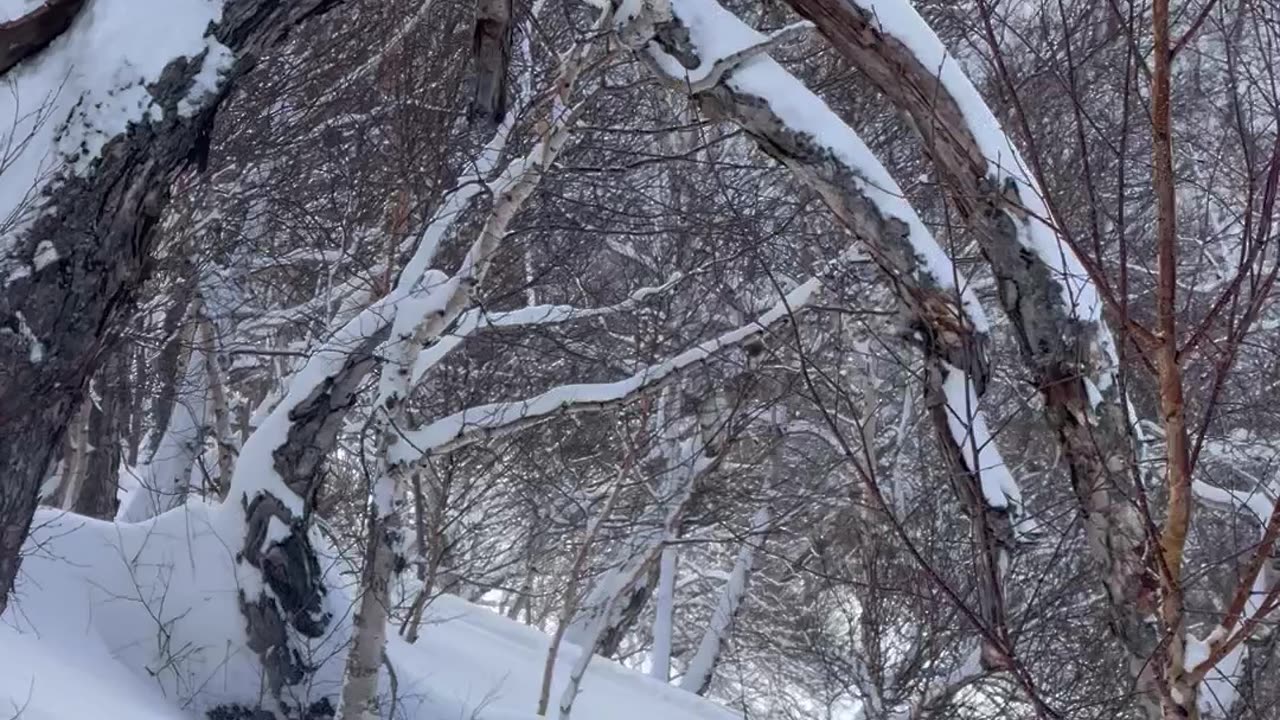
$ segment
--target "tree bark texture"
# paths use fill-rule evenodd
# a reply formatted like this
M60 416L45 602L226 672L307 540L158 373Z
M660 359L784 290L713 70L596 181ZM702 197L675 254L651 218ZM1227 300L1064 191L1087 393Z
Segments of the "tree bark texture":
M103 369L95 383L97 397L90 400L87 432L88 452L83 477L72 506L75 513L106 520L114 518L118 504L119 471L122 454L122 442L120 420L124 410L127 376L122 367L125 359L117 352Z
M999 664L1008 653L1003 638L1004 618L1000 555L1012 549L1010 511L987 502L981 490L980 467L967 467L963 437L957 437L948 413L965 412L966 408L948 408L940 389L947 373L963 373L977 397L982 397L989 375L986 334L978 328L955 288L946 288L930 275L914 245L908 220L888 213L865 189L863 171L805 130L789 124L771 105L771 98L758 96L732 83L734 65L693 84L685 77L670 77L657 60L649 64L671 89L687 91L706 116L730 121L744 130L762 150L788 168L799 181L817 192L842 226L861 242L893 290L906 323L905 333L925 354L931 380L934 425L947 456L959 464L951 467L959 495L972 519L977 549L984 554L977 569L977 580L982 588L979 618L989 643L983 658ZM618 31L627 45L667 55L695 74L704 63L679 17L641 16Z
M0 613L5 607L19 569L21 548L29 528L40 486L68 422L115 331L128 314L136 290L148 271L158 222L167 203L170 184L182 172L201 163L217 111L238 76L248 70L261 52L282 41L296 24L335 5L334 0L303 0L275 4L262 0L229 0L211 33L234 53L238 60L217 94L209 95L195 112L184 115L177 111L204 59L175 59L150 89L153 100L163 110L106 143L95 168L80 177L64 169L51 186L44 212L14 243L16 257L31 257L42 241L50 244L60 259L9 283L0 295L0 325L12 332L0 333L0 468L7 478L0 490ZM26 337L34 337L41 351L34 353Z
M1148 621L1155 611L1157 580L1151 568L1151 549L1136 505L1135 456L1127 428L1127 408L1117 387L1100 388L1092 399L1088 381L1107 362L1098 347L1104 326L1077 317L1061 298L1054 270L1018 242L1018 225L1028 222L1019 198L989 175L989 165L967 125L958 102L938 80L936 67L927 67L898 39L884 33L874 15L854 0L787 0L801 16L811 21L846 61L861 71L911 123L954 205L975 234L998 283L1000 301L1044 403L1046 417L1068 462L1070 477L1084 520L1090 551L1106 589L1114 631L1128 653L1134 675L1142 675L1159 643L1159 635Z

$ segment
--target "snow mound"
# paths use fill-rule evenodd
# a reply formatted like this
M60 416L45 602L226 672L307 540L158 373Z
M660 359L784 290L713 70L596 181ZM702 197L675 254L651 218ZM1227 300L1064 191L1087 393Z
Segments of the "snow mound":
M20 715L24 720L75 720L92 717L143 719L203 718L205 711L221 703L249 703L259 694L260 672L255 656L245 645L235 560L239 529L237 508L195 501L143 523L108 523L58 511L40 510L29 539L17 592L0 623L0 716ZM396 718L444 718L507 720L533 718L549 639L544 633L448 595L429 607L420 642L412 646L393 634L387 653L398 680ZM597 657L587 673L572 717L582 720L729 720L739 716L723 707ZM332 590L328 609L335 619L330 633L307 647L309 658L319 669L303 692L309 698L338 696L353 603L343 590ZM567 644L561 650L551 698L558 699L579 649ZM336 560L325 569L332 588L343 582ZM318 545L321 557L334 556Z
M136 720L177 720L184 716L166 704L153 687L127 671L108 654L102 644L89 637L77 645L70 646L30 633L22 633L7 625L0 624L0 717L19 717L23 720L60 720L103 717Z

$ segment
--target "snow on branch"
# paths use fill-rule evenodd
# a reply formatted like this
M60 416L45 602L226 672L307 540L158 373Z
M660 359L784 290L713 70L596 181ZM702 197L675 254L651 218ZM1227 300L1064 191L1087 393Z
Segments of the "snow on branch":
M986 356L988 324L981 306L944 249L937 242L889 173L855 132L829 106L766 54L752 51L770 41L713 0L625 0L618 9L616 31L623 44L633 49L663 83L676 92L690 92L692 78L710 78L717 65L731 64L715 85L689 94L707 116L734 121L765 151L818 193L843 227L865 243L868 255L881 270L909 323L909 335L924 349L927 376L926 391L934 426L959 498L970 518L976 548L975 565L982 617L974 617L988 631L983 656L992 666L1011 664L1002 586L1008 555L1017 532L1016 517L1021 514L1018 488L997 450L975 401L984 393L989 374Z
M659 363L653 364L626 378L610 382L562 385L525 400L492 403L465 409L402 435L406 442L399 444L406 461L418 461L430 456L446 454L478 442L507 435L564 413L596 412L624 403L637 394L660 387L685 369L705 363L722 351L744 344L791 318L792 314L808 306L813 300L822 284L821 277L814 277L792 290L770 309L751 322L729 331Z
M508 311L486 312L478 308L467 311L458 318L450 332L438 338L435 342L420 353L414 365L411 379L416 385L424 376L467 338L479 330L489 328L536 326L563 324L629 311L637 307L648 297L666 291L681 281L684 275L677 273L661 285L642 288L634 292L625 300L609 306L594 308L581 308L565 305L534 305Z
M1083 319L1096 321L1101 318L1102 309L1096 288L1074 251L1065 244L1051 225L1053 221L1041 191L1017 148L958 62L948 51L931 27L907 0L848 0L871 15L878 31L895 40L912 53L919 65L930 70L943 90L960 111L960 115L986 163L989 177L997 187L1012 189L1025 217L1024 231L1017 238L1052 269L1060 282L1063 302Z
M907 0L788 0L801 16L812 19L831 44L912 120L911 126L922 138L924 147L962 215L982 230L979 235L997 276L1009 285L1001 302L1022 307L1021 331L1031 335L1027 342L1034 347L1038 344L1037 329L1042 314L1083 321L1086 328L1088 377L1098 392L1110 389L1117 360L1113 339L1102 321L1103 298L1084 257L1078 255L1067 238L1059 232L1050 207L1029 166L956 59L946 49L933 30ZM1028 264L1022 255L1026 250L1039 262Z
M867 207L856 210L878 213L880 222L896 221L903 246L891 248L887 245L899 240L866 225L876 219L859 219L855 231L863 238L877 263L886 263L905 274L922 273L933 286L959 293L964 313L980 332L987 329L985 314L971 291L959 286L955 267L905 197L901 188L853 129L812 92L764 52L775 41L751 28L713 0L676 0L670 4L674 16L667 25L687 30L686 47L671 48L670 39L660 35L667 27L644 39L642 54L666 85L683 92L705 85L727 61L730 65L719 73L719 82L698 93L700 101L710 99L713 90L722 96L720 109L754 135L785 134L793 136L792 142L808 143L813 154L833 161L843 177L822 178L825 201L843 206L848 201L831 197L832 192L855 194ZM778 159L798 173L806 170L798 166L819 157L794 157L790 153ZM756 117L741 116L739 106L753 101L763 105ZM623 38L637 34L624 25L618 31ZM625 23L628 19L620 8L618 17ZM776 157L784 148L774 148Z
M410 262L400 271L400 282L407 278L420 278L432 262L454 224L469 206L472 200L489 189L489 180L504 152L514 124L515 115L511 114L499 126L465 173L461 174L419 234L402 239L397 249L397 256L413 251ZM269 334L277 328L291 325L315 316L336 304L338 317L344 317L354 309L367 307L372 300L372 287L367 278L382 276L387 270L386 262L381 261L370 266L323 294L286 309L262 311L249 318L240 327L240 333L250 336ZM422 7L429 7L432 0L427 0Z
M184 57L199 60L191 86L173 106L180 115L191 115L218 85L221 73L230 67L233 52L206 31L221 19L223 2L203 0L138 0L101 7L96 4L76 18L58 41L4 73L7 88L0 95L0 117L8 125L0 133L0 231L13 238L39 214L41 206L50 200L40 192L69 168L75 175L87 176L106 144L125 132L130 124L162 119L168 111L150 89L173 60Z
M399 429L406 426L405 401L413 387L413 370L424 348L436 342L470 306L512 222L566 144L582 105L568 106L569 96L587 57L585 42L571 51L556 80L547 118L538 125L540 137L526 156L509 162L492 186L493 203L483 225L454 274L448 278L438 270L429 269L443 235L456 213L446 205L438 222L430 223L391 294L401 298L391 322L391 341L386 350L389 362L379 376L378 393L368 425L376 441L372 505L366 528L367 562L361 582L361 595L355 619L356 631L347 660L340 715L349 718L372 718L378 714L377 685L378 668L385 654L390 582L403 556L402 512L408 496L408 466L396 449L403 444Z
M801 82L763 52L777 40L755 31L713 0L673 0L669 3L623 2L617 13L617 35L634 49L668 88L690 94L708 115L733 120L802 181L817 190L841 223L865 244L869 255L883 271L931 361L942 361L945 390L939 387L954 420L941 429L960 450L972 475L992 475L980 482L987 507L1002 510L1019 504L1016 486L970 396L982 396L988 376L985 351L988 322L981 306L944 249L937 242L887 170L850 126ZM966 444L980 450L964 452ZM967 384L971 391L956 392Z
M417 238L414 255L401 273L396 287L386 296L369 303L308 358L302 368L290 379L288 393L247 441L237 462L231 483L230 498L251 497L259 490L266 489L286 502L290 511L301 514L301 498L290 490L279 475L265 469L273 467L272 454L286 443L293 416L300 405L327 386L331 386L356 353L363 353L371 363L373 350L387 338L398 316L403 318L401 305L412 305L417 313L429 312L432 300L422 298L422 289L437 290L444 284L443 275L430 270L429 266L449 230L473 198L484 189L482 179L493 171L511 130L509 121L501 126L480 154L471 172L461 177ZM285 321L292 314L283 314L274 319Z
M746 538L743 543L714 610L709 625L704 633L680 683L681 688L699 695L704 694L710 686L720 657L740 608L746 596L749 579L763 549L765 538L772 520L771 510L767 504L757 510L751 519Z
M294 417L303 406L334 386L336 379L344 375L344 371L358 363L372 365L374 351L387 337L394 314L394 303L400 299L390 294L368 307L335 333L331 339L309 357L301 369L290 378L287 393L270 414L246 441L235 467L229 498L237 502L242 497L252 497L261 491L267 491L284 502L288 510L299 516L303 511L303 500L275 469L273 454L288 442Z

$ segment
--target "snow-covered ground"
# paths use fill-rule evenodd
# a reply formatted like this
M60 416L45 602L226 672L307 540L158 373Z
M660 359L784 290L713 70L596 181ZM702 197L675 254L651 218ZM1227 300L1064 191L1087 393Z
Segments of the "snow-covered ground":
M0 718L17 715L25 720L73 720L104 717L137 720L203 717L206 709L221 702L250 700L260 685L252 654L244 646L238 599L230 509L195 501L143 524L108 523L46 509L38 513L17 594L0 624ZM451 596L432 604L419 643L412 646L394 636L387 652L398 679L397 717L508 720L533 717L549 639L543 633ZM729 720L739 716L723 707L597 657L588 672L573 712L573 718L620 720ZM343 659L337 652L349 632L349 599L335 591L330 608L335 614L334 633L312 645L313 658L324 661L310 692L337 695ZM554 704L578 650L568 644L562 650L551 698Z

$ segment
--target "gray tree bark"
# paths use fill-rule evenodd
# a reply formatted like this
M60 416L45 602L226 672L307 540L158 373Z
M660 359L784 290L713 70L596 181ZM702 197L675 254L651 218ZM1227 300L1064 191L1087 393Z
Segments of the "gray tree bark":
M84 474L71 507L74 512L99 519L114 518L118 504L117 495L122 444L120 422L125 404L124 399L127 377L122 368L124 358L117 352L94 384L98 390L97 402L90 402L87 433L88 451Z
M1161 637L1145 619L1154 611L1157 580L1147 560L1153 556L1134 497L1134 451L1127 427L1127 411L1118 387L1103 388L1092 401L1086 382L1106 361L1098 351L1099 334L1107 332L1100 324L1079 319L1062 300L1054 271L1018 242L1018 224L1026 222L1017 193L1008 193L988 176L988 162L967 126L957 101L937 79L937 68L926 67L899 41L880 32L875 16L850 0L787 0L800 15L813 22L843 58L860 70L909 120L936 169L949 198L975 233L1000 289L999 297L1029 370L1038 385L1048 421L1068 462L1071 483L1078 500L1093 560L1100 572L1112 613L1112 629L1128 653L1134 673L1150 680L1148 659L1156 652Z
M623 43L640 51L658 77L674 90L686 92L707 116L736 123L765 152L791 171L797 180L817 192L840 224L861 242L892 288L905 321L905 336L920 348L926 360L929 397L936 434L948 460L959 498L972 521L975 544L975 579L980 589L978 614L973 618L984 634L984 661L995 666L1009 663L1009 649L1004 610L1001 555L1012 551L1012 526L1008 507L996 507L985 499L980 480L981 467L969 467L964 440L952 431L951 414L967 410L948 406L942 384L948 372L962 372L978 398L982 397L989 375L986 334L976 326L955 288L946 288L930 275L912 241L908 219L890 214L863 187L863 170L831 150L822 139L789 124L771 105L771 98L760 97L729 82L736 68L765 51L766 47L748 49L716 61L705 77L692 84L687 77L668 76L663 66L651 57L665 55L684 66L686 73L698 72L705 60L690 40L690 32L678 16L657 11L664 5L655 3L652 9L628 20L618 31Z
M206 97L197 111L185 115L177 110L204 58L174 60L150 91L162 111L107 143L95 168L81 177L64 170L52 187L46 210L14 243L15 258L31 258L41 242L50 243L60 259L7 284L0 298L0 346L0 470L7 479L0 487L0 613L6 605L20 567L20 554L38 499L38 492L67 424L116 329L127 317L136 290L148 270L160 217L167 203L170 184L180 173L201 165L217 112L238 77L251 68L260 53L284 40L293 26L336 5L335 0L295 0L286 4L261 0L229 0L211 33L235 54L237 61L218 93ZM43 350L35 355L25 339L28 330Z

